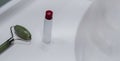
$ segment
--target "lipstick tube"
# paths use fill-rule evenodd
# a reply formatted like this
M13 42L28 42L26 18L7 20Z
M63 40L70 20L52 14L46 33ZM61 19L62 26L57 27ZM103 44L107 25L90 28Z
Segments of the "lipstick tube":
M51 42L51 38L52 34L51 36L52 30L52 21L53 23L52 19L53 13L51 10L47 10L45 16L44 25L43 29L44 27L43 32L43 42L49 44Z

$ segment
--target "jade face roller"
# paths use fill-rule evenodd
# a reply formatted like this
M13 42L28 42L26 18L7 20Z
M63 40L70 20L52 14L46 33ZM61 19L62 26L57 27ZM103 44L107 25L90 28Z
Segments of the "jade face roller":
M24 27L20 25L14 25L16 26L11 26L10 29L11 33L11 37L6 41L2 44L0 46L0 54L3 52L12 45L15 43L13 43L15 40L13 32L13 28L15 33L20 39L22 39L24 41L30 41L31 39L31 33Z

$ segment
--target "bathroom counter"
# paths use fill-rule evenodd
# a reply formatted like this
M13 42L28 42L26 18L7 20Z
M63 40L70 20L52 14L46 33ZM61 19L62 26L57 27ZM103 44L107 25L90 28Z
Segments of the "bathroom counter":
M22 1L7 11L1 15L0 16L0 33L1 37L0 38L0 44L7 40L10 36L10 29L9 31L10 26L12 26L17 24L25 26L31 32L32 36L31 44L26 44L19 42L17 42L11 47L2 54L0 56L0 61L74 61L76 60L74 50L74 43L76 31L79 23L83 15L88 7L90 3L89 1L85 0L56 0L52 1L48 0L40 1L42 0L28 0L26 1L22 0ZM53 10L54 14L53 23L52 37L52 41L51 44L46 44L42 43L43 22L44 18L44 14L47 9Z

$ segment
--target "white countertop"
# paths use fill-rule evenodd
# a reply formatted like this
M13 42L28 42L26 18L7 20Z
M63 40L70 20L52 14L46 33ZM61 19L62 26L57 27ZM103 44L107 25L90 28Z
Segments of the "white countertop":
M22 1L18 4L13 7L1 15L0 16L0 36L1 34L0 40L0 44L5 41L10 37L10 32L9 27L17 24L22 25L29 29L32 35L32 37L31 44L29 45L16 43L10 48L2 54L0 56L0 61L75 61L74 47L74 43L75 35L78 25L83 15L88 7L90 3L89 1L83 0L46 0L43 1L39 0L25 0L27 1ZM49 45L41 43L42 37L43 26L44 14L45 11L47 10L50 9L54 11L53 26L52 39L52 43Z

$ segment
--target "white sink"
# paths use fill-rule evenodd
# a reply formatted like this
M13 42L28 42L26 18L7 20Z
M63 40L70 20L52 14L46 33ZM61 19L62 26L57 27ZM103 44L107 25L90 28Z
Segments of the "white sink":
M120 61L120 9L119 4L120 6L119 2L120 2L119 0L95 0L90 6L88 10L86 12L82 20L79 25L77 34L76 39L76 43L75 41L76 49L75 47L77 61Z
M76 61L75 53L74 48L75 46L74 41L77 28L78 24L80 21L83 15L88 7L90 3L89 1L85 0L48 0L43 0L45 1L39 0L22 0L21 2L10 9L6 11L6 12L1 15L0 16L0 35L2 35L0 38L0 44L1 44L5 41L10 37L10 29L9 31L10 26L16 25L17 24L25 26L31 33L32 34L32 38L31 43L30 45L26 44L24 44L16 43L2 54L0 56L0 61ZM52 40L51 44L45 44L41 42L42 40L43 25L44 15L45 11L49 9L54 11L53 28L52 36Z

